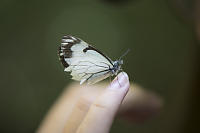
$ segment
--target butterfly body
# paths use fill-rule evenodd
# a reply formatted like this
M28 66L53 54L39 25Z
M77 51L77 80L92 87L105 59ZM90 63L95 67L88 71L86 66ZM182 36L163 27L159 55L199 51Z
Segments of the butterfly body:
M121 69L121 65L123 64L123 60L119 59L120 60L113 61L108 57L105 55L100 51L78 38L72 36L66 35L68 36L63 36L61 45L59 48L58 55L59 53L59 58L61 62L65 68L64 71L69 72L71 72L72 78L73 79L81 82L79 83L81 84L85 82L89 84L93 84L111 76L117 75Z
M117 75L121 69L121 65L123 64L123 60L117 60L113 62L113 67L111 68L112 74L112 76Z

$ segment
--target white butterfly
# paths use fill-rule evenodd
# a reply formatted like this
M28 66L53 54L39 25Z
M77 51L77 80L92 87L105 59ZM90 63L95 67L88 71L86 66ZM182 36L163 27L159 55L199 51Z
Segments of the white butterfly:
M121 69L121 65L123 64L123 60L119 59L120 60L113 61L108 57L106 56L101 52L93 47L82 40L78 38L68 35L67 36L63 36L61 45L58 52L59 54L59 58L61 62L65 68L64 71L69 72L71 72L72 78L73 79L81 82L79 83L81 84L85 82L89 84L93 84L111 76L117 75L118 73Z

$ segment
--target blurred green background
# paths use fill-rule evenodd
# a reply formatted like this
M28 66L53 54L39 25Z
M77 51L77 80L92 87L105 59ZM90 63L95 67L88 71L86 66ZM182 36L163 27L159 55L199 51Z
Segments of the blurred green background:
M113 59L117 59L125 51L130 47L131 51L124 59L123 69L130 75L130 80L139 84L159 94L164 100L165 105L158 116L140 124L132 124L118 120L113 125L111 132L160 133L177 133L197 131L199 123L195 119L199 118L195 101L198 100L196 92L198 76L199 56L199 47L195 32L195 27L192 20L187 15L193 11L194 1L182 1L186 6L187 12L186 17L180 12L178 4L172 0L83 0L59 0L55 1L43 0L1 0L0 5L0 51L1 66L0 93L0 133L27 133L34 132L50 107L62 91L64 86L71 82L69 74L64 73L57 56L57 50L63 35L70 34L78 37L93 45L105 53Z

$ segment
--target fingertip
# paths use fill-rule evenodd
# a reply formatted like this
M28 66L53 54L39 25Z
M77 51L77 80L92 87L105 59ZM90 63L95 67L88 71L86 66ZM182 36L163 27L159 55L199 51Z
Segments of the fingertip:
M129 87L129 78L126 72L122 72L118 74L112 82L108 88L111 89L117 90L122 89L126 89L128 87L129 89L128 85Z

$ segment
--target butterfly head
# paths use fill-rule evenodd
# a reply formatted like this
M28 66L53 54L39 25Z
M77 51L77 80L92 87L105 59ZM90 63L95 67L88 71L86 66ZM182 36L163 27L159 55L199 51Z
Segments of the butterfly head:
M130 50L129 48L119 59L119 60L114 61L113 63L112 74L114 75L116 75L120 72L118 71L122 71L121 65L123 64L123 60L122 59Z
M123 60L117 60L113 62L113 67L112 71L113 75L117 75L118 74L121 69L122 71L121 65L123 64Z

